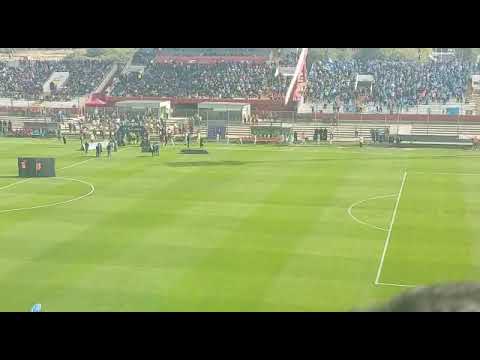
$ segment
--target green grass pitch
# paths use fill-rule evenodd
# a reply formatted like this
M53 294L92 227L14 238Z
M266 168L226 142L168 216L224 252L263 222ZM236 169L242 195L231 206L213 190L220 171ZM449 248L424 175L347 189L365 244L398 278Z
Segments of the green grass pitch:
M327 146L313 147L287 147L208 144L209 155L180 155L181 146L161 150L160 158L142 154L137 146L113 154L113 159L95 159L93 150L88 157L78 152L79 142L71 140L66 146L55 140L3 139L0 145L0 311L28 311L34 303L41 303L46 311L344 311L376 305L407 289L401 285L419 285L480 278L480 156L473 151L438 149L394 149ZM57 160L57 178L20 181L17 177L17 156L54 156ZM399 193L405 171L406 176L400 199ZM398 199L397 215L391 220ZM391 224L389 243L385 247Z

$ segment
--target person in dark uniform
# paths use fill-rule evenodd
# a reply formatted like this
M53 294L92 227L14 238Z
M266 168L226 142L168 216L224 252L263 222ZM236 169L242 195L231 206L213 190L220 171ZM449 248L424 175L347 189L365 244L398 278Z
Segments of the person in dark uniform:
M89 147L89 143L87 142L85 142L84 146L85 154L88 154Z
M96 148L96 156L97 158L100 157L100 145L101 144L97 143Z
M107 146L107 150L108 158L111 159L112 145L112 144L110 141Z
M63 143L66 144L67 143L65 135L63 137Z
M187 132L187 148L191 147L190 146L190 134L191 133Z

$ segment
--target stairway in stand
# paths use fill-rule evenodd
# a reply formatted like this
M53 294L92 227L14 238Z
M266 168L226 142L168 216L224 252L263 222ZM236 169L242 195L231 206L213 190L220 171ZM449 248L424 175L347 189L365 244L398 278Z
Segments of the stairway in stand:
M474 104L475 114L480 114L480 93L472 93L470 100L470 102Z

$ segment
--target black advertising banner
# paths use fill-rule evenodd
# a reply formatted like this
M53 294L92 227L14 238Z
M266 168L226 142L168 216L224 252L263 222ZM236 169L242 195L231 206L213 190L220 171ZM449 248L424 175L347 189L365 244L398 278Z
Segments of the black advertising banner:
M19 177L55 177L55 158L18 158Z

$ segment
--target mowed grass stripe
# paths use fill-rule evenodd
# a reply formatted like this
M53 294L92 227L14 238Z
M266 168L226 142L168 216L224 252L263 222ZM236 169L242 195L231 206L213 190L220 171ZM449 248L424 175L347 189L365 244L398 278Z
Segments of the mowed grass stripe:
M458 281L467 278L476 271L470 268L473 239L466 216L466 207L464 197L465 188L460 178L455 176L435 176L412 174L406 185L398 213L394 231L382 276L382 281L401 284L426 285L446 281Z
M96 194L70 206L0 216L0 286L9 296L0 298L0 309L25 311L35 302L42 303L47 311L64 310L136 310L159 311L192 310L271 310L275 311L344 310L376 304L404 290L400 288L375 288L372 284L385 235L356 223L349 218L346 210L351 203L370 196L398 191L398 177L403 168L472 172L480 170L474 153L454 150L418 150L359 148L339 149L334 147L278 149L270 146L227 147L208 144L209 156L186 156L177 153L181 147L162 149L160 157L154 158L134 147L113 155L112 161L102 157L62 171L62 175L92 182L97 190ZM460 277L467 279L475 278L477 270L476 238L461 228L469 227L475 233L478 225L473 216L479 197L475 190L475 180L471 177L460 181L464 188L451 183L417 181L416 192L403 209L403 195L390 245L397 243L397 223L404 229L419 229L429 240L417 249L426 251L413 259L421 276L449 279L444 273L456 267ZM0 172L15 175L17 151L39 156L55 155L63 167L88 158L78 152L79 142L64 145L53 142L20 141L16 144L3 144L0 138ZM390 248L384 264L385 271L394 271L391 275L403 275L412 261L405 249L399 249L390 268ZM422 205L433 201L426 195L444 189L443 193L431 203L450 204L445 213L418 212ZM371 204L360 211L380 221L389 204ZM438 217L445 219L437 253L429 253L438 225ZM464 234L466 238L455 242L453 251L446 238ZM454 202L455 197L463 197L466 206ZM14 180L0 177L0 186ZM60 192L69 191L66 185Z

